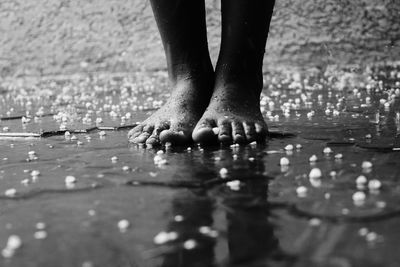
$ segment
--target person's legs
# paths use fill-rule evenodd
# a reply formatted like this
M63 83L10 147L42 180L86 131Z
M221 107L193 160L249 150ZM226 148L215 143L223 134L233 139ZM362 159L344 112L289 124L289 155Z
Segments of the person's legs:
M275 0L222 0L222 37L221 48L215 72L215 80L214 91L207 109L198 123L192 135L194 141L203 144L207 144L215 142L228 143L234 142L238 143L249 142L257 140L265 140L267 133L267 126L260 111L259 100L263 84L262 69L265 47Z
M131 130L128 135L131 142L138 143L156 144L168 142L175 144L185 144L191 141L191 134L194 127L208 105L212 92L214 80L214 73L208 50L205 17L205 7L204 0L150 0L162 40L167 60L168 69L172 90L170 98L161 109L157 111L137 127Z

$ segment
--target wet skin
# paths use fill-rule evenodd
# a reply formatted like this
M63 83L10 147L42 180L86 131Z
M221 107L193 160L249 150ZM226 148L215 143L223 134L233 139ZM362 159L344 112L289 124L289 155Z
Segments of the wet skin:
M172 88L171 97L163 107L138 126L129 132L128 136L131 142L157 145L168 142L174 145L184 145L194 141L203 145L215 144L219 142L224 144L239 143L248 143L254 141L264 141L268 131L267 126L260 111L259 100L262 87L262 69L264 53L274 1L255 0L251 2L247 0L222 0L222 29L221 48L216 67L213 72L207 44L204 5L203 0L186 1L170 0L172 1L152 0L151 3L164 46Z

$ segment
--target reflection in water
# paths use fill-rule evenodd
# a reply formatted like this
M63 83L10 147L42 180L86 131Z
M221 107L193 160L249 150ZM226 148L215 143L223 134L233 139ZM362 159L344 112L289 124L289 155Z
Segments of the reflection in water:
M230 255L218 255L219 260L222 256L226 256L225 262L219 264L233 266L265 266L266 262L278 248L278 241L273 234L273 228L268 219L269 215L267 199L268 181L263 175L264 167L261 160L257 160L248 167L248 161L241 165L239 161L234 163L239 167L231 174L236 178L244 178L247 182L240 182L239 190L232 190L224 184L211 190L192 190L180 191L172 201L172 214L175 219L170 222L167 230L177 232L179 236L175 249L164 255L162 267L195 266L216 266L215 253L217 239L200 233L199 228L203 226L212 227L220 222L213 222L213 214L221 209L226 215L227 225L222 226L227 238L221 234L217 242L226 242ZM186 166L188 177L205 180L216 178L220 167L218 162L210 161L208 165L206 161L202 170L196 170L189 166L197 166L192 162L184 162L181 166ZM224 160L223 162L232 166L232 150L221 150L218 156ZM192 249L184 249L184 242L188 240L195 240L197 246ZM176 215L181 215L181 220L176 221ZM204 167L214 171L205 172Z

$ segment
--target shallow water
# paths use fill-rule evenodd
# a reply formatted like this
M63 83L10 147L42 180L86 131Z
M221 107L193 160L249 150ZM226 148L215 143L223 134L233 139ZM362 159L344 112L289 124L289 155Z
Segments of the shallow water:
M329 77L269 74L265 78L266 87L260 103L272 134L266 143L242 146L201 148L196 145L178 148L169 147L151 148L129 144L126 137L128 129L157 109L168 96L165 73L137 74L129 76L111 76L40 81L33 85L3 84L0 97L1 134L0 147L0 232L1 248L5 248L9 235L17 235L23 244L10 255L3 249L1 266L283 266L399 266L400 258L397 252L399 243L400 203L399 167L400 157L400 77L394 68L376 68L369 77L351 86L339 88ZM321 170L321 177L308 178L313 167ZM76 183L65 183L66 176L75 176ZM282 156L290 161L288 166L280 166ZM128 220L128 228L119 225L120 220ZM167 161L155 165L155 156ZM332 153L323 153L325 147L331 147ZM315 162L308 161L313 154L318 158ZM291 150L284 150L289 143L295 147ZM29 138L20 133L31 133ZM365 175L365 181L357 178Z

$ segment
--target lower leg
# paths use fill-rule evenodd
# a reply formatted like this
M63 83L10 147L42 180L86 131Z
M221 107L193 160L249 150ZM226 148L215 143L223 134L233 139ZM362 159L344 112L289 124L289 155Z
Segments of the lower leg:
M262 88L262 69L265 46L274 4L274 0L222 0L222 39L220 52L215 73L215 82L213 95L206 111L193 132L193 140L202 143L208 143L213 141L226 142L248 142L265 139L267 128L260 111L259 99Z
M163 107L138 126L128 133L131 142L139 143L157 144L161 142L169 142L179 144L188 143L191 139L191 133L196 123L205 110L211 96L214 79L214 75L207 44L204 0L150 0L166 54L170 82L172 89L171 97Z

